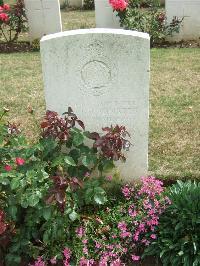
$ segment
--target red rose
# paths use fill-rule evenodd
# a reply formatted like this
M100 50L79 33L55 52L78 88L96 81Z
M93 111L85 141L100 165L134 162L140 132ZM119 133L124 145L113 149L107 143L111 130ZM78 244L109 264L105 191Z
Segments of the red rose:
M9 172L10 170L11 172L12 168L10 165L6 165L5 164L4 169Z
M0 13L0 20L6 22L9 20L9 16L5 13Z
M25 161L23 158L17 157L16 160L16 164L22 166L20 165L24 165Z
M4 4L3 7L4 10L9 11L10 10L10 6L8 4Z

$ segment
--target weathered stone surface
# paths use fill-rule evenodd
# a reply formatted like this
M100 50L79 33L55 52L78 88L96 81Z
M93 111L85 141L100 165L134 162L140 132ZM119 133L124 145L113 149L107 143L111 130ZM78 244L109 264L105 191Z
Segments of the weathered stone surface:
M30 40L39 39L43 36L48 34L55 33L62 31L61 17L60 10L60 5L59 0L25 0L26 15L27 15L29 27L29 32Z
M150 50L149 38L148 34L130 31L112 29L90 29L88 30L79 30L64 32L43 37L41 41L41 48L46 104L47 109L56 111L61 114L66 110L68 106L71 106L76 114L84 121L88 130L101 132L102 127L118 124L126 126L132 137L131 141L133 145L128 153L127 162L119 164L123 175L127 179L138 178L143 175L147 175L148 159L148 125L149 103L149 54Z
M74 7L78 7L79 8L83 7L83 2L85 1L81 0L68 0L69 6Z
M95 13L96 27L99 28L120 28L119 17L116 16L117 12L113 12L113 10L108 0L95 0Z
M185 17L184 18L184 19L181 26L179 34L175 34L172 40L178 41L185 40L199 40L200 36L200 0L166 0L165 6L166 8L166 13L169 24L170 23L174 16L181 18Z

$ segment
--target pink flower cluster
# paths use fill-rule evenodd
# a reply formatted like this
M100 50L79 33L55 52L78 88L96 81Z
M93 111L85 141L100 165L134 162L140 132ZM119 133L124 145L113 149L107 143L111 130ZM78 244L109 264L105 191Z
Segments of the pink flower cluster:
M157 238L156 232L160 216L170 202L168 198L162 196L163 189L162 182L153 177L141 177L141 183L134 186L128 184L122 187L122 194L126 200L124 204L119 207L117 217L122 217L117 223L112 225L109 223L108 229L103 218L100 227L100 232L99 237L94 240L91 237L90 232L87 236L87 223L84 227L82 226L76 230L77 236L81 239L83 247L82 250L83 257L81 258L80 265L83 266L95 266L93 265L105 266L109 265L114 266L123 266L123 258L128 258L134 262L139 261L141 256L137 252L139 248L147 246ZM108 214L112 215L112 210L110 210ZM94 247L91 250L91 245Z
M159 180L158 181L155 177L151 177L151 176L149 177L143 177L141 178L142 182L142 186L138 193L140 195L146 194L148 196L152 199L154 199L156 195L160 195L163 191L163 186L162 188L163 182Z
M35 261L33 265L28 264L30 265L28 266L46 266L46 264L43 260L42 257L38 257L36 261Z
M138 254L138 250L147 246L157 238L157 227L159 223L159 217L170 203L170 200L162 195L163 189L162 182L152 177L141 177L141 184L131 185L126 185L122 187L122 193L125 199L112 210L112 208L105 212L106 218L102 217L95 218L90 222L85 220L83 225L79 226L75 231L80 249L77 265L82 266L125 266L124 261L128 261L133 264L141 259L140 254ZM65 266L69 266L72 254L69 248L65 248L63 252L64 257L63 264ZM40 257L33 266L45 266L45 264ZM52 266L57 263L55 257L50 260ZM95 226L95 237L91 232L91 226Z
M119 11L123 11L127 8L128 4L128 1L126 0L109 0L109 4L112 6L113 10Z
M70 261L72 252L71 251L67 246L63 251L62 253L63 253L64 258L63 262L63 266L70 266ZM36 261L35 261L33 265L29 264L29 266L45 266L50 265L46 263L42 258L43 257L38 257ZM54 257L50 259L50 264L53 265L57 265L58 261L57 261L56 257Z
M4 6L0 6L0 21L4 22L8 22L9 18L8 14L5 12L10 11L10 6L7 4L2 5Z

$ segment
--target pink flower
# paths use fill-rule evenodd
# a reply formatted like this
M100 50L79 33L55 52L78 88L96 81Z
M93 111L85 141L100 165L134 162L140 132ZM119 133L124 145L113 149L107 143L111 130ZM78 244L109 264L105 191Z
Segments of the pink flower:
M133 191L133 188L131 188L127 185L126 185L122 188L122 192L124 196L126 199L130 199L131 195Z
M78 237L81 238L83 237L85 233L85 229L81 226L80 227L75 230L77 231L75 231Z
M2 6L0 6L0 13L4 11L2 10L4 10Z
M38 257L37 260L38 261L34 261L36 262L32 265L29 266L46 266L45 262L42 260L42 257Z
M127 8L128 4L128 1L126 0L109 0L110 5L112 6L113 10L122 11L123 11Z
M20 166L24 165L25 161L23 158L17 157L16 160L16 164Z
M87 241L89 240L86 239L82 240L82 242L83 244L87 244L89 242Z
M95 246L97 249L101 248L101 244L95 241Z
M70 249L66 247L63 251L63 252L65 259L69 260L71 256L71 250Z
M4 10L9 11L10 10L10 6L8 4L4 4L3 7Z
M79 266L91 266L96 262L92 259L88 260L89 259L84 259L86 258L82 257L79 262Z
M88 172L86 172L84 176L86 177L90 177L90 173Z
M109 265L112 266L122 266L123 265L120 260L121 259L118 259L114 261Z
M112 176L108 176L105 178L109 181L111 181L113 177Z
M156 239L157 238L155 234L151 234L150 236L152 239Z
M53 266L54 265L57 263L56 257L55 257L51 259L50 262Z
M131 257L133 261L139 261L140 260L140 256L132 255Z
M120 235L121 239L122 238L130 237L131 235L131 233L129 232L122 232Z
M121 222L119 222L118 225L118 229L120 229L122 231L126 231L127 230L127 226L125 222L123 221Z
M159 180L158 181L155 177L151 177L152 176L148 177L141 177L142 182L142 186L138 193L138 195L142 195L145 194L151 198L152 200L156 195L160 195L163 191L163 182Z
M87 247L84 247L83 249L83 253L87 255L88 255L88 251Z
M134 205L131 205L128 210L129 215L133 218L137 216L137 212L138 211L134 210Z
M7 172L11 171L12 169L13 168L9 165L5 165L4 168Z

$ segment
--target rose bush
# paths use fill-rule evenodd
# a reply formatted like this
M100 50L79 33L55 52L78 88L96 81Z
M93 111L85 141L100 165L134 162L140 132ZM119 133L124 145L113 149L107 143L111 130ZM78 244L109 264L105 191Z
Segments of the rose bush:
M165 40L167 36L171 36L174 33L179 31L180 25L183 19L179 19L175 16L170 23L167 23L166 13L160 11L160 5L159 1L155 0L143 1L145 0L108 0L114 11L116 11L120 19L120 23L123 28L131 30L135 30L143 32L146 32L150 34L151 46L160 43Z
M24 5L23 0L17 0L16 4L11 7L10 5L6 4L6 3L0 6L0 37L2 37L4 41L8 43L13 42L18 40L19 35L22 31L26 30L27 19L26 18Z

